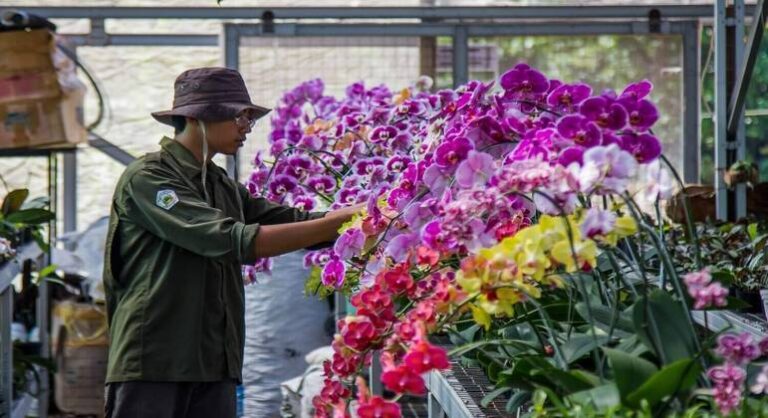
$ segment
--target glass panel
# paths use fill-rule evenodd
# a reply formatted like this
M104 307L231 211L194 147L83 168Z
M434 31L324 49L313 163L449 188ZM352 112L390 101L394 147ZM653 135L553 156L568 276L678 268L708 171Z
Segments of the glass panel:
M747 89L745 104L745 130L746 160L757 165L760 181L768 181L768 42L764 42L768 34L768 29L763 36L763 41L759 47L757 58L750 83ZM712 37L712 28L708 27L703 31L702 42L702 71L704 75L702 95L702 114L701 125L702 137L701 160L701 182L711 185L714 181L714 124L713 120L714 98L714 58L711 41Z
M678 36L631 36L602 35L598 36L543 36L470 38L470 79L492 80L508 69L522 61L544 72L547 76L569 82L582 81L591 84L597 93L611 87L619 92L629 83L648 78L655 86L651 98L659 108L660 118L653 130L662 142L665 154L679 170L682 165L682 38Z
M757 53L757 57L750 82L748 86L745 101L745 132L746 160L757 165L759 173L759 179L763 181L768 180L768 43L766 39L767 31L765 31Z

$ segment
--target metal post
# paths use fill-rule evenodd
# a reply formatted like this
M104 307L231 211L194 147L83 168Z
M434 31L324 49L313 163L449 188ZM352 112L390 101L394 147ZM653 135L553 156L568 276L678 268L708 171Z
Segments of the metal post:
M239 58L240 36L237 25L225 23L223 29L222 38L223 36L224 62L224 66L232 69L239 70ZM230 177L236 181L238 180L239 152L233 156L227 156L226 159L227 171Z
M445 418L445 414L440 404L433 394L430 392L428 395L428 418Z
M45 280L38 284L38 300L36 306L37 325L41 350L40 354L42 358L50 358L51 354L50 352L49 311L49 285ZM50 374L45 370L38 370L40 382L39 393L37 397L38 409L38 417L44 418L48 416L50 384ZM51 261L46 254L45 259L49 263Z
M763 34L765 23L766 13L768 13L768 3L763 0L759 0L754 15L746 47L746 57L737 65L739 65L737 78L735 82L729 105L729 118L728 129L729 133L735 133L737 129L737 125L738 119L742 116L744 109L744 102L748 88L757 58Z
M727 189L722 176L727 168L727 131L726 127L727 117L727 104L726 99L727 95L726 80L726 9L725 0L714 0L714 43L715 47L714 60L715 79L714 106L715 174L716 218L720 220L726 220L728 216Z
M77 151L63 153L63 230L65 233L77 231Z
M700 60L699 56L700 52L699 46L700 42L700 27L696 21L686 23L683 35L683 131L683 164L682 168L683 174L683 182L688 183L698 183L700 179L700 152L701 140L699 119L700 115L700 96L699 83L700 71L699 66Z
M71 152L67 152L63 153L63 229L64 233L73 232L77 230L77 151L76 149ZM77 46L71 48L73 54L77 57ZM84 124L84 117L81 113L79 116L80 120L79 122Z
M745 9L744 0L734 0L735 24L733 30L734 35L733 37L735 57L735 63L742 66L744 54L744 23ZM746 158L745 129L744 112L739 113L737 121L737 129L735 133L735 144L736 148L735 153L735 161L744 161ZM742 183L736 185L735 196L735 213L736 219L741 219L747 216L747 195L746 184ZM731 112L733 111L732 103L729 103L729 119L733 116Z
M6 418L11 416L12 400L12 353L11 330L11 325L13 317L13 291L11 285L0 293L0 418Z
M455 88L466 83L469 81L469 77L468 64L469 60L468 45L468 31L466 27L462 26L456 26L453 38L453 84Z
M375 351L372 356L369 377L369 383L371 394L381 396L383 393L383 387L381 379L382 375L382 368L380 360L381 351Z

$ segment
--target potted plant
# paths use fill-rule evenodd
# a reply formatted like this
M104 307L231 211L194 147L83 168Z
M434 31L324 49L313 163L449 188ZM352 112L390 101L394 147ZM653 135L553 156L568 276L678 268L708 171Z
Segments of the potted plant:
M765 224L743 221L735 223L697 223L696 228L701 259L707 265L711 266L712 271L720 281L729 286L732 296L742 302L741 307L735 309L748 313L759 313L763 311L760 293L768 279L768 267L765 262L766 258L766 244L768 244L768 236ZM678 240L685 232L683 226L671 227L666 237L668 245L673 249L673 256L677 264L687 269L693 269L695 262L694 254L696 249Z
M26 189L17 189L9 192L4 198L0 207L0 266L7 263L16 262L17 254L16 249L20 246L34 241L42 250L47 251L48 245L45 235L45 227L48 222L54 219L54 214L47 209L48 203L48 198L28 199L30 192ZM21 342L13 342L13 393L16 398L26 391L36 397L34 388L39 386L39 369L43 368L53 372L53 364L39 355L40 349L39 343ZM38 280L42 279L52 272L53 267L49 266L43 269L37 274ZM29 315L16 312L24 319L28 319Z
M323 198L331 208L366 201L367 209L343 227L334 248L310 254L306 262L317 267L310 287L347 293L355 312L339 322L332 359L325 364L325 387L314 403L316 417L348 416L351 408L360 416L400 417L398 398L426 392L422 374L449 368L449 357L482 367L496 389L485 401L508 395L507 411L567 410L568 405L586 404L600 417L621 409L636 415L668 416L683 413L710 385L721 391L710 393L708 411L726 413L747 402L745 372L767 353L768 343L730 335L716 340L699 334L690 310L728 308L728 291L711 271L739 267L750 248L731 251L743 237L735 232L723 238L714 233L702 237L691 222L672 245L665 245L665 237L675 234L660 217L641 214L639 199L659 210L659 201L670 196L675 173L662 157L660 143L650 130L659 115L649 96L653 86L647 81L630 84L621 92L594 93L585 83L562 83L522 63L503 74L495 91L492 83L471 82L457 89L435 93L413 88L393 92L384 86L351 85L342 99L326 98L315 83L300 88L274 110L270 162L259 156L248 186L258 193L288 204L309 204L307 196ZM375 357L379 357L386 397L371 395L360 377ZM450 335L456 347L439 347L430 336L442 332ZM712 249L707 259L699 248L706 239ZM717 396L728 388L732 398ZM768 380L768 371L762 371L759 379Z

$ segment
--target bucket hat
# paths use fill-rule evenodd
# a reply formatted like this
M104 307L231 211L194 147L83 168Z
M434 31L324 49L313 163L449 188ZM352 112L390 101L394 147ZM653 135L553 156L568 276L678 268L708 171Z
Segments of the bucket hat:
M253 104L248 93L244 80L238 71L232 69L219 67L207 67L187 70L178 76L174 84L174 96L172 109L152 113L153 117L158 121L165 124L172 125L172 116L179 116L188 117L208 122L222 121L235 117L244 110L250 110L252 119L258 119L269 113L271 109Z

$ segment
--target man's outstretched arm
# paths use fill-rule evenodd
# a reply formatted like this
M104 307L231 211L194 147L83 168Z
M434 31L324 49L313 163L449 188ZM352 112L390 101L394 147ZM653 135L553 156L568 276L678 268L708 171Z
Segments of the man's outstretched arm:
M338 236L338 229L356 213L362 210L366 206L362 204L329 212L322 218L298 222L272 225L261 225L254 240L253 251L256 257L270 257L298 250L321 243L335 240Z

